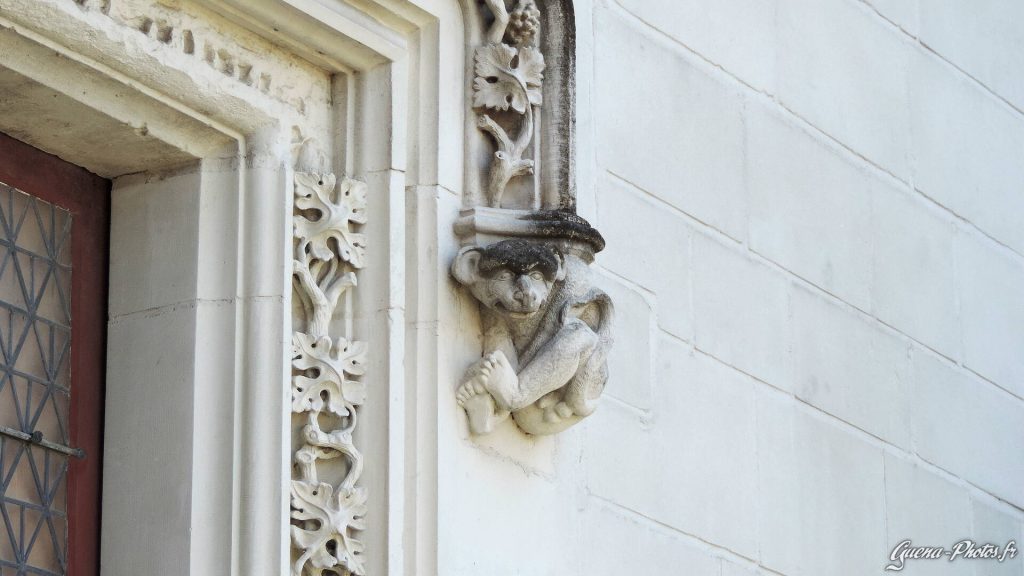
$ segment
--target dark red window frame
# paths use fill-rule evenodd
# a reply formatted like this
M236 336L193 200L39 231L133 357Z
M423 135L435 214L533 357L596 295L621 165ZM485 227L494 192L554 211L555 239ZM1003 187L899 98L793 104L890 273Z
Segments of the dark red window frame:
M110 201L110 181L8 136L0 132L0 181L72 212L72 311L70 435L71 446L86 451L86 458L71 458L68 475L68 576L99 576L101 474L105 373Z

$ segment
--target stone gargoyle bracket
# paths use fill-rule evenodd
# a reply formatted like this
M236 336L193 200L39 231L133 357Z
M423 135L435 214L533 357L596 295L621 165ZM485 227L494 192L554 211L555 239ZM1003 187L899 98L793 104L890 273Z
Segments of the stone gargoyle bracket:
M495 210L508 225L500 227L518 237L462 247L452 265L452 274L480 303L484 353L467 371L456 392L458 402L468 414L470 431L478 435L491 433L497 425L511 416L520 429L528 434L543 435L559 433L593 413L608 377L606 357L612 342L613 305L606 293L594 286L589 264L605 242L584 219L568 212Z

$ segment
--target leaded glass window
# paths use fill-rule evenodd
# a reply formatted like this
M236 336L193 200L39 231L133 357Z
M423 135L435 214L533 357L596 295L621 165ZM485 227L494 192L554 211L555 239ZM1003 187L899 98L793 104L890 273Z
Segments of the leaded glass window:
M0 576L63 575L67 573L67 475L70 458L82 455L70 446L69 426L71 323L71 261L70 246L72 219L70 212L0 183L0 367L0 489L2 524L0 531Z

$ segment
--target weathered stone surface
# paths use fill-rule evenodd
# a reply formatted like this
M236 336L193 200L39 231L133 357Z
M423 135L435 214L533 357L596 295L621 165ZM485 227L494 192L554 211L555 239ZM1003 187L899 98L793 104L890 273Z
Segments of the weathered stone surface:
M619 375L614 380L610 380L604 393L642 410L650 410L652 406L652 396L653 378L652 361L656 352L653 336L656 329L654 321L656 316L648 297L606 273L597 272L595 276L595 285L602 289L616 304L616 342L608 354L608 369L610 374Z
M921 41L1020 109L1024 107L1024 76L1018 72L1024 68L1024 36L1020 31L1020 24L1024 19L1024 5L1014 0L978 0L968 3L952 0L927 0L919 14Z
M895 547L899 542L910 539L915 546L938 546L950 548L957 542L969 536L968 529L971 524L971 506L967 491L962 487L951 483L934 472L912 462L903 456L885 453L885 465L886 533L891 547ZM972 562L918 559L906 561L906 568L902 573L913 575L926 575L973 576L975 567Z
M972 230L962 228L956 236L956 254L957 284L963 329L964 361L965 365L1020 397L1024 398L1024 260Z
M197 168L164 177L129 176L118 181L112 192L111 263L113 275L120 277L135 277L146 286L123 289L118 285L111 285L109 315L116 316L183 302L193 297L196 289L197 275L194 264L198 257L198 244L196 233L183 233L182 228L198 229L199 219L197 200L200 193L200 176Z
M746 167L750 198L750 244L753 250L827 291L862 309L867 309L870 301L871 256L873 245L871 230L871 189L877 185L875 179L832 145L824 143L820 134L809 133L792 120L760 103L750 103L747 112L747 144Z
M437 502L442 512L438 517L438 563L443 567L443 573L461 576L534 574L548 576L577 573L580 557L571 553L577 541L577 524L580 514L574 501L556 481L524 470L516 463L481 450L467 450L452 454L450 474L445 476Z
M598 264L653 292L657 298L657 323L665 330L685 340L692 340L693 334L690 281L692 265L690 254L691 229L683 216L675 214L661 203L623 182L609 177L600 180L597 223L610 243L598 257ZM658 230L658 234L650 234L649 230Z
M972 516L973 536L976 542L992 543L1002 547L1011 540L1017 543L1018 549L1024 538L1024 528L1021 511L987 499L973 499L972 504ZM993 563L985 565L986 574L994 576L1020 576L1024 571L1024 555L1018 554L1014 559L1008 559L1002 563Z
M789 285L783 274L756 260L737 245L726 245L700 234L694 234L693 239L693 300L695 323L695 342L698 347L729 365L786 390L791 387L791 362L787 336L789 329Z
M954 226L952 217L919 196L908 191L887 186L878 188L873 198L873 221L872 234L875 245L871 278L872 305L871 312L887 324L950 357L959 358L961 354L960 326L955 285L955 270L952 265Z
M638 419L636 414L609 402L603 409L602 416L587 427L584 459L588 489L594 494L632 509L659 522L749 557L756 556L757 534L753 523L727 520L753 515L757 503L754 385L752 380L705 355L691 351L674 339L663 337L659 342L655 401L649 424ZM657 469L657 474L644 472Z
M1019 399L925 351L915 350L912 355L914 398L912 422L916 452L924 459L1019 507L1024 503L1024 485L1019 480L1024 474L1024 402Z
M792 293L792 347L794 370L794 392L798 398L886 441L906 449L910 449L910 385L908 379L908 342L859 312L830 301L825 296L801 287L794 287Z
M610 171L677 208L735 238L744 237L746 225L746 197L741 169L743 141L742 116L743 101L737 88L710 74L710 67L699 65L666 40L658 39L609 10L598 8L595 24L602 37L596 48L595 65L596 113L601 119L596 132L598 168Z
M722 559L721 576L759 576L766 573L750 565L742 565L727 561Z
M846 146L899 177L907 178L910 166L908 153L909 139L907 116L908 100L906 86L909 43L898 31L886 24L861 3L844 0L824 0L816 2L780 0L776 21L778 29L777 68L779 98L788 108Z
M758 520L760 561L766 568L792 576L813 576L825 574L875 574L888 552L885 531L885 505L882 449L837 423L811 413L789 397L770 390L760 389L757 394L757 420L759 499Z
M923 193L1019 252L1024 252L1024 228L1020 224L1020 214L1024 212L1024 164L1024 117L1010 109L949 65L922 49L914 50L911 60L910 97L914 105L909 108L914 157L913 184Z
M774 92L775 70L775 27L769 24L774 20L777 2L773 0L721 0L709 3L698 0L620 0L620 4L647 24L667 34L690 49L757 89Z
M706 549L701 547L691 539L648 520L638 519L626 512L614 509L606 504L591 502L580 516L582 529L580 542L586 552L580 555L580 565L577 572L571 573L598 576L618 576L622 574L643 574L647 576L675 576L685 569L686 573L698 576L718 576L719 560Z
M878 11L881 16L887 20L893 23L912 36L917 36L919 31L919 20L920 0L867 0L868 4Z
M193 453L199 440L192 437L194 390L180 383L189 381L195 369L195 345L196 309L183 308L145 317L138 315L112 322L108 330L108 349L119 353L125 360L113 364L107 376L104 460L105 472L103 479L104 493L111 496L103 498L103 517L111 519L134 520L133 530L123 533L128 542L102 540L106 569L125 574L142 573L152 568L146 561L168 566L188 555L191 541L189 531L172 529L191 525L192 492L188 489L191 481ZM112 553L125 545L146 547L155 541L162 542L145 557ZM147 463L142 474L134 468L141 462ZM134 498L117 497L124 494L134 494Z

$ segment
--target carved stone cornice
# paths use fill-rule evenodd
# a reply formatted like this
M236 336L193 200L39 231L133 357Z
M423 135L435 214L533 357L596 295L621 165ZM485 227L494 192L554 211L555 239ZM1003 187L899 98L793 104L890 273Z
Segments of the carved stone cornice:
M303 309L304 329L293 332L292 377L292 412L304 420L294 461L291 489L291 531L293 550L292 576L320 576L325 570L331 573L364 575L363 545L354 534L363 529L367 503L366 490L358 485L364 459L352 440L359 409L366 397L365 385L357 379L365 373L366 345L330 333L342 294L356 286L355 271L364 266L366 238L353 228L365 223L366 191L365 184L345 178L338 184L333 174L295 173L293 290ZM326 461L341 462L341 481L327 482L319 467Z

